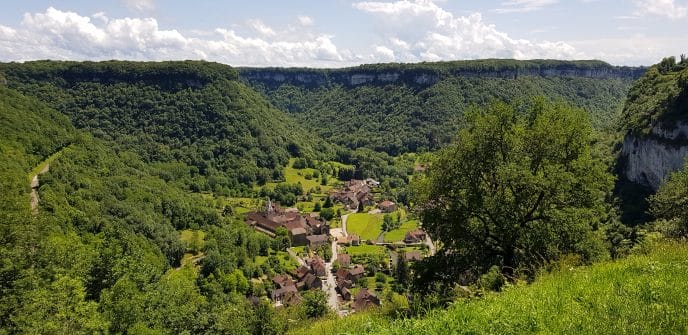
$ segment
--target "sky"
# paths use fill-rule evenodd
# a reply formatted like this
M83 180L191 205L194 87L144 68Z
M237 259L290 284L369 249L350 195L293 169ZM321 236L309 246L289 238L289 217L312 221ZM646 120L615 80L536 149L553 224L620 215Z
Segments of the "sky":
M173 60L200 59L238 66L279 66L344 67L367 63L439 61L490 58L538 59L599 59L615 65L652 65L666 56L677 56L688 51L688 35L684 32L688 19L688 0L496 0L474 1L450 0L249 0L238 1L218 0L25 0L21 1L1 0L0 5L0 61L22 61L42 59L77 60Z

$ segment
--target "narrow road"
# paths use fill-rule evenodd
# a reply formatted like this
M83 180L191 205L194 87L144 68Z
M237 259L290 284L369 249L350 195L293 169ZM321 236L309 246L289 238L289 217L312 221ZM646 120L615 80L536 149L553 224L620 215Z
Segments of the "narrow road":
M332 266L333 262L337 259L337 243L334 239L331 244L332 250L332 257L329 261L325 263L327 277L323 289L328 296L328 306L339 314L341 314L338 302L338 296L336 290L336 283L334 275L332 272Z

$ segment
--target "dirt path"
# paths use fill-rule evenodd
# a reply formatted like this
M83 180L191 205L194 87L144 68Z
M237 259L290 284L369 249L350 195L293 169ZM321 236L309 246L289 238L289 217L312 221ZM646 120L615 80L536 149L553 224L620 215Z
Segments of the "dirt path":
M38 215L38 206L39 202L38 189L40 185L38 176L45 173L49 171L50 165L46 164L37 174L32 176L30 183L31 190L30 199L31 210L34 215Z
M39 176L49 171L51 162L52 162L61 156L65 150L67 150L71 145L71 144L64 147L51 155L39 164L30 172L29 176L30 188L31 188L30 201L31 210L34 215L38 215L39 196L37 191L40 185Z
M292 250L289 248L287 248L287 253L298 262L300 266L307 266L306 262L300 257Z
M341 215L342 226L342 230L343 234L345 237L348 236L347 229L347 219L350 214L349 212L348 214Z

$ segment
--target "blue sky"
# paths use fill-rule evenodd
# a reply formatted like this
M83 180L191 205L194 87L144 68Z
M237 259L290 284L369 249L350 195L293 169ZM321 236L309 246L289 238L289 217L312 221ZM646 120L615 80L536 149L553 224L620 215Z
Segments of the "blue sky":
M688 0L500 0L478 1L424 0L303 0L281 1L254 0L248 1L107 0L101 1L69 0L6 1L0 5L0 61L20 61L38 59L102 60L109 59L150 60L203 59L239 66L293 66L338 67L377 62L410 62L486 58L549 59L600 59L618 65L650 65L669 55L678 55L688 51L688 35L682 32L688 22Z

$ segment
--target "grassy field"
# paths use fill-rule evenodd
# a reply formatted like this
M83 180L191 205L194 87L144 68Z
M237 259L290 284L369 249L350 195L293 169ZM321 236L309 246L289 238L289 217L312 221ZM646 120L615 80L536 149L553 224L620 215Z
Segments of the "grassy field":
M382 231L383 214L354 213L348 216L347 223L347 232L350 234L358 234L362 240L376 240Z
M205 232L201 230L192 230L188 229L180 232L180 240L183 242L187 249L191 249L193 245L198 250L202 249L204 245Z
M384 242L397 242L403 240L407 232L414 230L418 228L418 220L410 220L403 223L399 229L392 230L384 234Z
M352 255L367 254L385 254L386 252L386 247L382 246L374 245L361 245L359 246L354 246L346 247L346 252Z
M284 169L283 172L285 179L285 183L292 184L301 183L303 190L307 192L311 189L315 189L320 186L321 191L315 194L324 195L338 183L336 176L329 176L327 185L321 185L321 177L307 179L306 176L310 175L312 176L315 170L311 168L298 169L292 168L295 158L291 158L288 164ZM280 183L267 183L266 186L271 189ZM260 187L256 186L259 190ZM334 165L334 162L330 163Z
M281 251L277 251L277 257L281 266L288 271L296 269L299 265L297 261L290 256L287 252ZM254 260L256 265L262 265L267 261L268 257L266 256L256 256Z
M458 301L447 310L436 310L419 319L391 320L375 312L355 314L342 320L334 318L315 323L304 329L294 329L293 334L686 334L688 330L688 245L676 242L664 242L654 247L649 254L632 256L619 261L599 263L588 267L566 268L540 277L533 284L509 287L504 292L488 294L482 298Z

